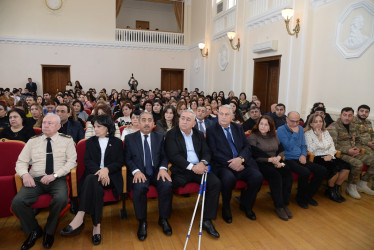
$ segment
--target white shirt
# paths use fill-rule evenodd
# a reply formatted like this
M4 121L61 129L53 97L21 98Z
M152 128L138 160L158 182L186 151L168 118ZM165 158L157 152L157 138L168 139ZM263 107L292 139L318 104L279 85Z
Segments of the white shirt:
M101 154L100 169L104 168L105 167L104 164L104 158L106 149L108 144L109 138L107 137L103 138L98 138L99 144L100 144Z

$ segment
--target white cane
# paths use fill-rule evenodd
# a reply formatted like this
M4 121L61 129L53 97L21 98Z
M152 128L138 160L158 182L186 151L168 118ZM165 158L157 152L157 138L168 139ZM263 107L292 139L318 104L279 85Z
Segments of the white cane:
M206 185L207 173L205 173L205 175L203 185L203 193L202 204L201 213L200 224L199 235L199 239L198 250L200 250L201 243L202 231L203 218L204 208L205 201Z
M187 245L190 237L190 233L192 228L194 219L197 209L199 202L200 197L203 191L203 187L204 179L207 174L208 173L204 173L202 177L200 186L199 191L198 197L196 203L192 217L189 228L185 243L184 248L184 250L186 250Z

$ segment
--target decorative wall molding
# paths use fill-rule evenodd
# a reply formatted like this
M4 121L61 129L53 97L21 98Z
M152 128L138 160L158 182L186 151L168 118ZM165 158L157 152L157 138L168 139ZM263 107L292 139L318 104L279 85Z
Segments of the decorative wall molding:
M353 4L349 6L338 21L336 37L336 41L335 45L344 58L356 58L361 56L374 42L374 6L366 1L362 1Z
M310 2L313 8L319 7L328 3L335 1L336 0L310 0Z
M168 45L152 44L117 42L106 42L92 41L70 40L44 39L18 38L20 37L6 37L0 36L0 43L3 44L29 45L50 46L59 46L76 47L99 48L127 49L142 50L172 51L183 52L181 51L186 51L188 47L183 45Z
M253 17L247 20L246 23L247 28L250 30L256 29L269 23L272 23L278 21L282 19L281 12L285 7L289 7L289 5L285 5L285 6L278 7L274 9L270 10L269 10L258 16Z
M228 46L225 44L224 44L220 47L217 59L218 65L221 71L224 71L226 68L229 62L229 57Z
M236 7L234 7L218 15L213 19L214 25L214 33L213 40L216 40L220 38L229 31L231 31L235 29L236 21Z
M272 51L277 51L278 47L278 40L271 40L266 42L255 44L252 49L253 52L256 53L260 53Z

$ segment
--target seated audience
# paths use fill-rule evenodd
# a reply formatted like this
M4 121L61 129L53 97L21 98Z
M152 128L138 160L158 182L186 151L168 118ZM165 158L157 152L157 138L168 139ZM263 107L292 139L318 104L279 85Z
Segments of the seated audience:
M132 178L133 199L135 214L139 224L137 235L139 240L144 241L147 236L147 193L150 185L154 185L158 192L159 218L158 223L161 227L164 234L170 236L172 233L172 229L168 222L171 214L172 202L172 180L168 173L168 159L165 153L164 142L164 135L152 131L154 124L152 113L144 112L140 115L139 121L140 127L140 131L130 134L125 137L125 159L129 174Z
M358 192L362 192L370 195L374 195L374 191L368 187L368 183L373 180L374 174L374 155L365 151L363 155L360 150L365 147L362 142L361 138L360 138L358 129L353 122L354 116L354 110L350 107L346 107L341 110L341 114L339 119L331 124L328 128L328 130L334 142L335 148L341 151L341 159L350 164L351 170L348 179L348 186L346 191L352 198L360 199L361 197ZM368 169L365 174L361 176L362 169L364 164L368 165Z
M252 106L249 110L249 114L250 118L245 121L242 126L243 126L243 129L245 132L252 129L257 122L258 120L261 116L260 108L256 106Z
M200 105L197 107L196 116L196 124L194 127L200 131L205 135L206 135L206 129L214 124L214 122L206 118L206 107L202 105Z
M275 112L270 114L273 119L276 127L276 129L281 126L285 124L286 122L286 118L287 118L285 114L286 110L285 109L285 105L281 103L277 104L276 104L275 108Z
M36 134L35 133L32 127L27 124L27 120L25 114L22 110L16 108L11 110L10 110L7 115L9 119L9 121L10 127L8 127L4 128L2 132L0 134L0 138L5 138L9 140L17 140L21 141L26 142L32 137Z
M162 113L162 118L156 122L156 132L166 135L166 133L174 127L178 125L178 118L177 113L174 107L170 105L169 105L165 107Z
M259 166L260 171L264 177L269 182L271 194L274 202L275 212L279 217L281 219L286 221L293 217L293 216L288 207L289 203L293 179L291 169L282 162L282 157L284 157L284 148L277 137L274 122L270 116L264 115L258 121L252 130L248 140L252 147L253 156Z
M82 139L84 138L84 131L80 123L79 122L68 118L72 115L72 111L69 104L62 103L62 104L57 105L56 110L56 114L60 117L61 123L61 128L57 131L60 133L71 136L76 144Z
M296 201L299 206L307 210L309 204L313 206L318 206L318 202L313 199L313 197L317 192L326 174L326 169L323 167L315 163L308 162L306 156L307 156L305 140L303 128L299 125L300 115L296 111L288 112L287 123L284 125L279 127L277 131L277 135L285 150L285 164L289 166L291 170L299 175L298 180L298 191L296 197ZM312 172L314 174L309 183L309 177Z
M18 158L16 165L16 172L22 179L23 185L13 200L11 209L20 220L22 229L28 237L20 249L29 249L34 246L37 239L43 236L43 248L51 248L54 242L54 234L58 225L59 214L68 204L68 188L66 176L76 164L76 152L73 140L69 137L58 133L60 126L60 120L58 116L54 114L49 114L43 119L42 128L42 135L31 138L24 147ZM41 194L50 194L53 198L49 207L49 215L44 230L40 227L36 219L31 206L38 198ZM30 169L30 162L32 166Z
M105 114L111 116L111 111L110 107L106 104L102 102L99 101L95 106L95 107L91 115L88 119L86 123L86 129L85 133L84 138L87 139L95 135L94 130L93 123L92 125L91 120L97 115L103 115ZM115 137L120 138L121 138L121 135L120 130L117 124L115 122Z
M249 108L248 106L247 111L243 117L244 121L248 120L250 117L250 112L249 114L250 108L251 108L255 106L257 106L254 102L250 102L249 104Z
M121 106L121 110L122 116L120 116L117 120L118 127L120 127L126 125L130 125L131 123L131 119L130 115L132 111L133 106L131 102L130 101L127 101Z
M229 104L232 108L233 112L233 117L232 121L239 124L242 124L244 121L239 109L237 107L237 103L234 101L230 101Z
M28 124L32 127L40 128L42 127L42 123L44 116L43 108L39 104L35 103L31 105L30 112L32 116L33 117L27 118L28 122Z
M6 105L11 108L14 106L14 98L10 96L10 90L9 88L5 88L2 96L0 96L0 100L5 102Z
M222 185L222 217L226 223L232 223L232 218L230 202L233 190L237 181L242 180L247 183L247 188L241 192L240 201L240 209L244 211L245 215L252 220L256 220L256 215L252 210L258 193L262 184L262 176L254 159L252 158L251 147L247 139L241 126L231 121L233 113L230 105L225 105L219 108L218 122L207 129L207 141L212 154L212 161L211 163L213 171L220 178Z
M131 125L129 125L125 128L124 128L122 132L121 138L122 142L124 140L126 135L136 132L139 130L139 117L142 112L143 111L138 110L134 110L130 115L131 119Z
M340 193L340 187L347 178L350 170L349 164L340 159L335 158L336 151L333 140L328 132L325 128L325 122L323 118L320 114L314 113L309 118L305 131L305 139L307 147L307 150L315 155L314 162L326 168L328 177L328 188L326 193L330 199L336 202L342 202L346 200Z
M122 141L114 136L115 126L112 118L108 115L97 115L92 121L95 128L95 135L87 140L84 158L85 166L85 171L79 183L79 199L80 199L78 212L70 224L60 231L61 235L67 236L77 234L81 232L84 226L84 217L86 213L91 215L93 224L92 237L92 242L95 246L101 243L101 220L103 207L104 203L103 199L104 195L104 190L111 188L115 198L119 199L123 189L123 182L121 169L124 164L123 153L123 145Z
M81 101L77 100L72 103L72 105L74 110L78 118L83 119L81 120L87 121L88 117L88 114L85 112L84 107Z
M57 111L55 111L56 107L56 104L54 100L50 99L46 101L45 104L44 113L45 115L49 113L53 114Z
M327 127L332 123L334 122L330 115L327 113L326 112L324 103L320 102L316 102L318 103L314 103L309 115L308 115L306 120L305 123L306 125L308 122L308 120L310 115L315 113L317 108L323 108L323 110L325 114L324 119ZM306 126L305 124L304 128Z
M249 102L246 98L246 94L243 92L242 92L239 97L240 97L239 104L239 109L242 111L247 111L247 110L249 107Z

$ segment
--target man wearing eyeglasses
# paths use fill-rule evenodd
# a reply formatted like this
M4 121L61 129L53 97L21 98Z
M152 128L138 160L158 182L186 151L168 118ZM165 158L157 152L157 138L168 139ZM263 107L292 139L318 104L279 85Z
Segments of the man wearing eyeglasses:
M296 196L296 201L299 206L307 210L309 204L316 207L319 204L313 198L320 186L326 174L326 169L318 164L307 162L306 155L307 157L305 140L303 128L299 125L300 117L299 113L295 111L289 112L284 125L279 127L277 131L277 135L285 150L285 162L291 169L291 170L299 175L298 180L298 192ZM309 177L311 173L315 174L309 183Z

